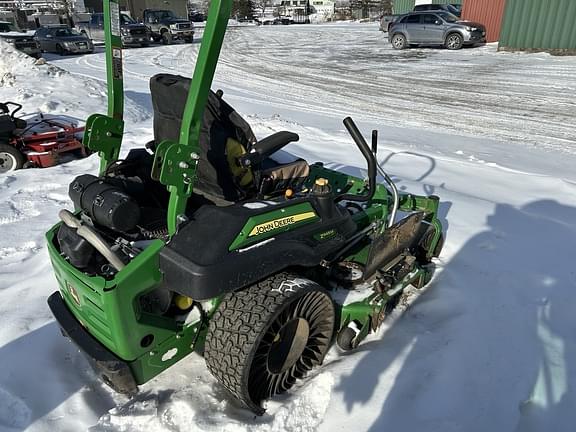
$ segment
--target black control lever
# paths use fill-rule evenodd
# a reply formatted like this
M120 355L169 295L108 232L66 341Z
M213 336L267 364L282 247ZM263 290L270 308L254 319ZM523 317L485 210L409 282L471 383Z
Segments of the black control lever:
M15 114L22 109L22 105L17 103L8 101L4 103L0 103L0 113L10 114L10 116L13 120ZM9 105L15 106L16 108L10 113Z
M344 200L365 202L371 199L374 195L376 191L376 174L377 176L375 153L370 148L355 124L351 117L348 117L343 120L344 125L348 131L366 160L368 165L368 192L362 195L352 194L345 194L341 195L336 198L337 201Z
M373 153L375 157L377 153L378 141L378 132L377 130L373 130L372 133L372 143L371 141L372 147L372 153Z

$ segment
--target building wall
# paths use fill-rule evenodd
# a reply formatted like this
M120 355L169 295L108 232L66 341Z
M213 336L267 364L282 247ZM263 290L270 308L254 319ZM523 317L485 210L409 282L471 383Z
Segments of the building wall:
M506 2L506 0L465 0L463 6L462 15L462 19L477 22L485 25L487 30L487 42L495 42L499 40L501 28Z
M413 10L413 9L415 5L415 0L394 0L393 5L393 13L396 14L401 14L406 13Z
M331 20L333 19L335 12L335 3L330 0L310 0L310 4L313 8L314 22L321 22Z
M507 0L500 37L499 48L509 50L535 50L539 51L562 50L576 53L576 0Z

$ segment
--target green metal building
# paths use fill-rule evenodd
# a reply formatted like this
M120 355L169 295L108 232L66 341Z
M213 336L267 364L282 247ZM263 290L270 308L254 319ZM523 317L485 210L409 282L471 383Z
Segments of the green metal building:
M547 51L570 54L576 54L576 0L507 0L500 36L499 49L508 50Z
M401 14L409 12L413 10L417 0L393 0L393 14ZM439 4L462 4L464 0L431 0L426 3Z

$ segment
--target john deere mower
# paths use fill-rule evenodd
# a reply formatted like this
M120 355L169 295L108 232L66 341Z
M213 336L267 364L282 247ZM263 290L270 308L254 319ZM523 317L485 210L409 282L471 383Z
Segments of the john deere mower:
M210 372L242 405L262 415L264 400L289 389L322 361L333 342L344 350L354 350L369 333L375 331L409 284L421 289L432 276L432 260L442 248L442 227L437 217L439 198L399 193L392 180L377 163L377 135L374 131L369 146L350 117L343 122L367 164L367 179L359 178L299 159L280 164L274 154L300 137L284 130L258 141L243 118L225 101L221 91L212 92L210 88L230 12L231 0L213 0L192 79L162 73L151 78L150 87L154 113L154 140L119 159L123 130L122 54L118 2L105 0L107 73L109 97L108 115L94 114L87 121L85 139L88 149L99 153L101 164L99 175L83 174L72 181L68 190L76 211L61 210L59 223L47 232L48 249L60 290L49 297L48 303L64 334L84 352L103 381L118 392L134 395L140 386L195 351L203 355ZM357 290L360 300L346 303L335 300L342 289Z

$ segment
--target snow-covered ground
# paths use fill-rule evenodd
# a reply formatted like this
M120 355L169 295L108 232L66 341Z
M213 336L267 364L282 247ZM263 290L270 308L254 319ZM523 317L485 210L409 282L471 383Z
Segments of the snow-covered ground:
M404 191L439 195L448 239L433 282L423 293L412 293L380 331L350 355L332 349L323 366L290 393L270 401L267 414L259 419L238 407L208 373L201 357L192 355L145 386L135 400L124 400L95 380L86 361L59 333L44 300L56 287L44 245L43 232L55 222L58 209L70 206L66 188L74 176L97 168L94 157L43 170L25 170L0 178L0 431L80 431L350 431L571 431L574 427L576 399L576 322L573 311L576 300L576 171L576 58L535 54L498 53L493 45L453 52L437 49L392 50L376 25L343 24L231 29L227 36L213 87L223 89L227 100L248 119L260 137L282 129L298 132L302 138L287 151L359 175L365 163L340 122L350 114L367 136L372 127L380 130L379 159ZM93 112L105 112L104 54L75 57L48 56L49 65L37 66L0 44L0 100L23 102L29 114L39 109L81 119ZM149 76L159 72L191 74L199 44L125 50L127 147L143 145L151 136L152 111L148 87Z

